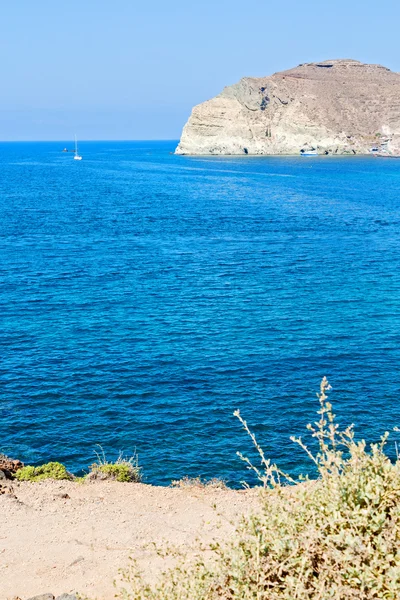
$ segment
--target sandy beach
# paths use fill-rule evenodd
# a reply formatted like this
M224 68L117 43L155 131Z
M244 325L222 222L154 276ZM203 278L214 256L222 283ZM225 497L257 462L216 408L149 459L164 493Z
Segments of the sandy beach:
M152 544L162 547L172 545L190 550L198 539L208 543L213 539L226 539L240 516L258 508L258 494L257 490L236 490L190 487L181 489L112 482L99 482L87 484L68 482L45 481L38 483L13 483L13 494L0 495L0 509L3 516L0 537L0 600L19 596L22 600L47 592L55 594L76 592L98 600L110 600L115 597L116 590L113 584L119 569L127 567L131 557L137 560L149 580L153 580L162 569L168 566L168 562L156 554Z

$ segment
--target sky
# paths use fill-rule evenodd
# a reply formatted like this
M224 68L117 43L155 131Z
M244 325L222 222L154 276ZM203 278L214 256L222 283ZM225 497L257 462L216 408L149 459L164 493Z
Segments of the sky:
M350 58L384 65L395 71L400 71L400 46L399 42L400 0L337 0L329 2L318 0L229 0L150 0L78 0L58 2L53 0L0 0L0 82L0 140L70 140L76 131L80 139L120 140L149 139L178 139L193 106L218 94L225 87L245 76L265 76L303 63L335 58Z

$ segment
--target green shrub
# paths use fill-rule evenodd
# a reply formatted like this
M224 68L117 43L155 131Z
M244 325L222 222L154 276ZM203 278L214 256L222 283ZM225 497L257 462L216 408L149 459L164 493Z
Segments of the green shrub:
M155 586L147 585L138 571L133 569L122 574L126 587L117 597L127 600L149 599L154 600L318 600L373 599L398 600L400 596L400 461L392 463L384 452L388 433L368 449L364 441L355 441L352 427L340 431L327 398L328 383L325 378L321 383L319 421L307 427L320 446L318 453L314 456L300 438L295 440L307 452L319 473L318 479L294 483L282 471L268 460L239 413L235 413L250 436L260 455L260 466L255 466L243 456L249 469L254 469L263 485L261 492L262 508L259 514L243 519L230 542L212 545L213 554L200 552L193 561L183 557L177 566L166 572Z
M58 462L49 462L49 463L41 465L37 467L31 466L26 466L18 470L15 475L15 478L20 481L31 481L35 482L47 479L62 480L70 480L74 477L69 473L64 465Z
M137 475L130 464L121 464L112 463L108 464L104 464L97 467L97 470L108 478L113 479L120 482L125 482L138 481Z
M100 445L101 454L96 453L98 461L90 466L90 471L86 478L88 480L114 480L120 482L141 482L141 469L138 463L138 458L136 454L131 457L124 457L122 452L114 463L107 460L103 450Z

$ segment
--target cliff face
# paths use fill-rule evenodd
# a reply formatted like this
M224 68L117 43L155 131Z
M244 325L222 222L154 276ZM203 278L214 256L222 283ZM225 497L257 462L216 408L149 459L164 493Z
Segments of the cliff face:
M354 60L343 59L301 65L293 69L262 78L245 78L235 85L225 88L220 95L195 107L183 130L176 154L298 154L301 149L318 149L319 153L347 154L366 153L374 146L381 150L396 153L400 152L400 75L380 65L364 64Z

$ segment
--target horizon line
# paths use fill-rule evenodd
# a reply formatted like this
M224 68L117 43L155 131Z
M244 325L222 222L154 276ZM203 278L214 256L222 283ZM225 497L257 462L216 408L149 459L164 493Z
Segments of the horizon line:
M140 138L136 138L134 139L80 139L78 143L85 142L179 142L180 138ZM19 139L15 140L0 140L0 143L46 143L67 142L71 142L70 137L65 139L39 140L35 140L29 139L23 140Z

